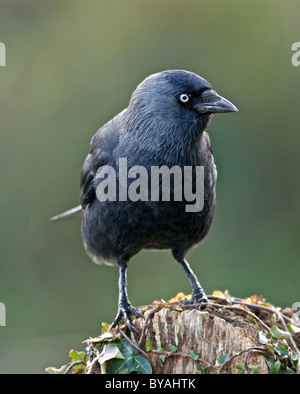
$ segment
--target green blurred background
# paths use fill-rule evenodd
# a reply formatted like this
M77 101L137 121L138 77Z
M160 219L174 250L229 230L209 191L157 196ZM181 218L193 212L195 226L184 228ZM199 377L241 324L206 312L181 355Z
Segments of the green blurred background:
M239 107L239 114L214 116L209 128L218 169L217 212L210 234L202 244L190 252L188 260L209 295L215 289L226 290L238 298L260 293L270 302L280 306L290 306L299 299L299 229L300 215L299 180L300 158L299 108L300 68L291 65L292 43L300 40L300 1L182 0L56 0L32 1L0 0L0 41L6 44L8 65L0 68L0 109L1 141L0 145L1 187L1 250L0 301L6 304L7 327L0 327L0 372L43 373L46 366L59 366L68 361L68 351L72 348L83 350L82 339L98 335L102 321L111 322L116 313L118 292L118 268L95 266L85 254L80 235L80 218L50 225L49 217L77 205L79 200L79 174L92 136L97 129L126 106L133 90L149 74L166 69L181 68L196 72L211 82L216 90ZM170 252L149 252L141 253L132 260L128 270L129 296L133 305L143 305L160 298L169 299L179 291L190 292L189 284L181 267L172 258Z

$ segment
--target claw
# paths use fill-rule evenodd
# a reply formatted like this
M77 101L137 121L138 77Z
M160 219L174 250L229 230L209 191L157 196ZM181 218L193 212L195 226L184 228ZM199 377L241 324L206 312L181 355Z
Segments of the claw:
M182 301L184 305L191 304L200 304L200 309L204 309L209 303L209 301L206 295L205 294L197 295L193 294L193 296L189 298L184 298L180 300L181 303Z
M123 316L125 321L127 325L127 326L131 332L134 332L139 335L139 331L137 329L132 323L130 318L130 314L135 316L144 318L144 317L141 312L131 306L131 304L127 303L123 305L119 305L119 308L118 313L111 326L111 328L113 328L117 326L117 324L122 320Z
M200 309L205 309L206 307L209 303L209 301L206 295L203 296L203 297L197 300L195 301L197 302L194 301L195 304L200 304Z

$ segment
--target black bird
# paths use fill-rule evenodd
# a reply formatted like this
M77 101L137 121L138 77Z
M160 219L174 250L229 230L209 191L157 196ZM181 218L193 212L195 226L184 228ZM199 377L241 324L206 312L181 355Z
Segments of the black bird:
M92 138L90 151L84 162L80 179L82 205L52 219L56 220L79 210L83 210L82 227L82 237L86 251L93 261L98 264L119 265L119 305L117 315L111 326L116 326L123 316L131 332L136 330L129 317L130 315L143 316L129 302L127 291L126 270L130 259L142 249L170 249L174 257L182 266L192 286L192 303L207 303L207 298L200 284L185 258L188 251L205 237L210 228L215 210L215 190L217 174L209 138L206 129L213 113L237 112L237 108L230 102L216 93L207 81L194 73L183 70L168 70L148 76L133 92L128 107L99 129ZM165 201L160 190L158 201L153 201L140 189L140 198L135 201L120 197L119 181L121 177L120 158L126 159L128 169L138 165L145 168L149 176L148 183L150 187L151 170L154 166L172 168L176 166L184 172L184 168L192 168L192 185L195 190L197 180L195 171L197 167L204 167L204 198L201 211L187 212L186 205L192 203L186 199L183 188L179 197L175 198L175 181L170 182L170 201ZM116 171L116 178L112 178L116 183L116 199L103 199L97 194L98 186L106 179L102 172L108 166ZM125 186L129 187L134 178L127 178ZM162 187L162 178L158 186Z

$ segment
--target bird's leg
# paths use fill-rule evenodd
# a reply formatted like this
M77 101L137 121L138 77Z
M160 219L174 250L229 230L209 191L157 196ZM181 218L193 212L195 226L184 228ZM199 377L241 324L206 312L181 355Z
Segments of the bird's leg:
M187 261L183 258L179 260L178 260L181 264L188 277L193 289L191 303L197 304L200 303L204 305L208 304L208 299L196 276L190 267Z
M113 322L111 328L115 327L121 320L123 316L130 331L133 331L139 334L138 330L132 324L130 319L130 315L134 315L138 317L144 317L137 309L133 308L128 298L127 291L127 281L126 272L128 261L122 261L118 264L120 265L119 276L119 297L118 312L116 317Z

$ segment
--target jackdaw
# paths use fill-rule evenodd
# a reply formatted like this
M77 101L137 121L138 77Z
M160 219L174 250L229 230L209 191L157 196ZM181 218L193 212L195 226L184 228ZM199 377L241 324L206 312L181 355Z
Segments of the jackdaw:
M215 210L215 190L217 174L210 141L206 129L213 113L223 113L239 111L233 104L216 93L207 81L194 73L183 70L168 70L151 75L138 85L131 98L128 107L99 129L91 140L91 149L84 162L80 178L81 196L81 205L52 219L56 220L79 211L83 212L81 231L85 249L93 261L98 264L119 265L119 294L118 313L112 324L113 328L124 318L130 331L137 331L130 319L130 315L142 316L140 312L131 305L127 293L126 270L130 259L143 249L170 249L174 257L182 266L187 275L192 287L192 296L191 303L207 303L207 298L196 276L185 259L187 252L204 238L210 229ZM121 173L125 169L120 167L121 158L126 160L127 168L144 168L149 177L145 184L151 187L151 168L181 169L183 176L181 180L183 187L175 190L175 180L169 172L170 199L164 199L160 188L159 198L151 199L151 195L145 190L136 190L136 199L129 199L122 187L130 187L138 177L138 171L121 182ZM192 168L192 177L190 183L194 192L196 188L197 176L196 168L203 168L203 200L201 210L186 210L187 205L191 203L184 193L184 168ZM114 169L116 175L108 182L109 169ZM115 192L115 198L110 198L109 188ZM160 177L158 188L162 187L163 177ZM100 184L106 179L106 187ZM101 189L103 193L96 193Z

